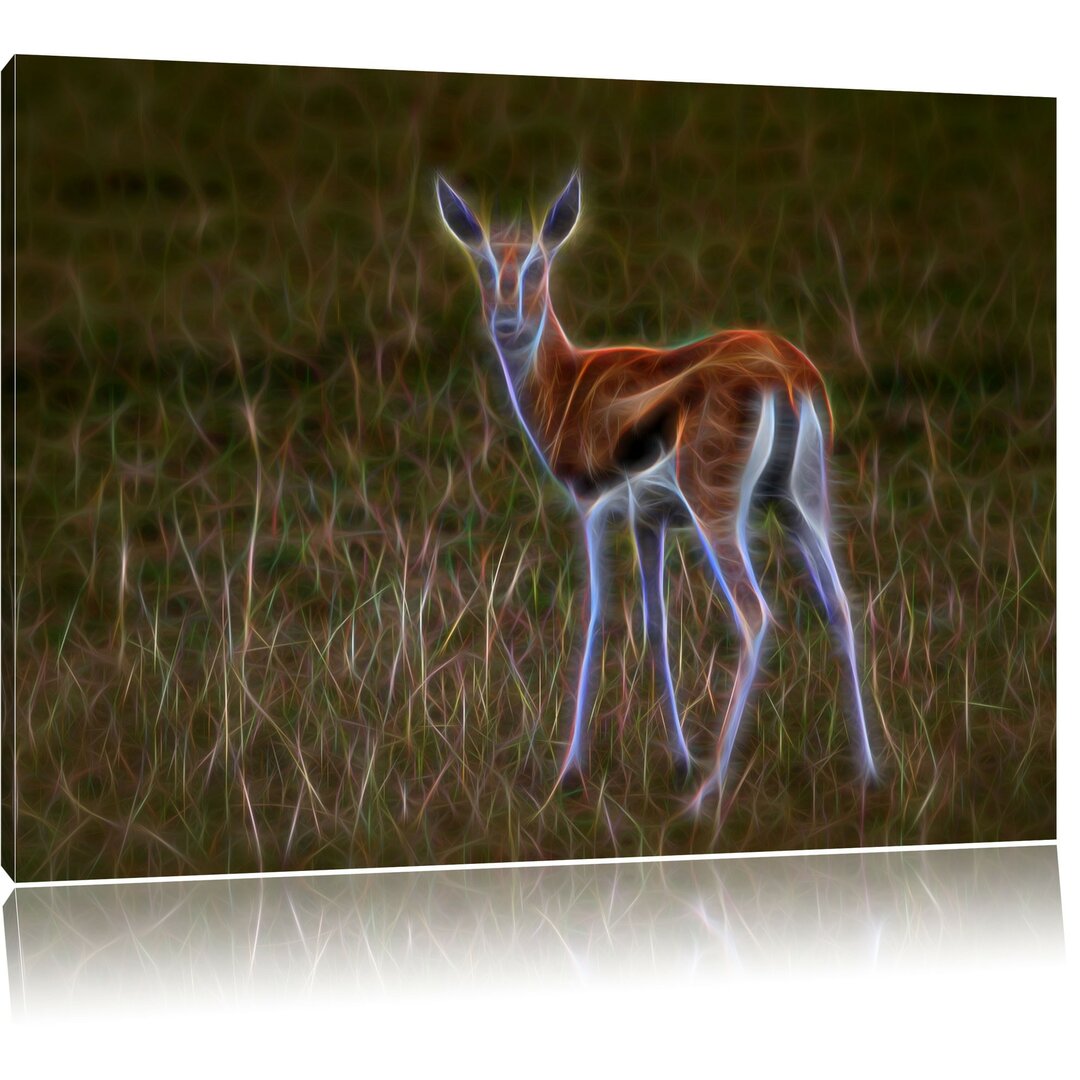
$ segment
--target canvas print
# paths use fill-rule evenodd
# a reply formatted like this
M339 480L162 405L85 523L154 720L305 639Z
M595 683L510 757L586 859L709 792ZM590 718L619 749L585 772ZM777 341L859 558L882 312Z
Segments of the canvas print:
M17 881L594 858L1053 838L1055 826L1055 102L1050 99L18 56L4 70L3 549L4 865Z

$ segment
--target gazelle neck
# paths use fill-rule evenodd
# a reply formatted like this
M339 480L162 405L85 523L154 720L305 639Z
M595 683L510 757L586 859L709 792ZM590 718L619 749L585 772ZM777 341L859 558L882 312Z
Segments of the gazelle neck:
M550 471L549 459L537 436L536 402L544 392L545 384L553 378L555 366L572 348L553 310L548 295L535 331L523 341L515 342L512 347L500 342L497 335L492 335L516 416L539 457Z

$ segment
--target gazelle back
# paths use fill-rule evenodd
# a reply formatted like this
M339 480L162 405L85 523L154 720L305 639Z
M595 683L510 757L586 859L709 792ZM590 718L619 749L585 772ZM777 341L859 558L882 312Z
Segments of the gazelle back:
M548 283L552 261L575 227L581 212L580 178L576 172L544 217L534 239L518 231L491 234L441 176L436 182L438 204L444 223L468 254L477 275L486 323L503 371L517 417L546 468L569 492L583 520L589 571L590 610L569 741L559 778L582 770L593 693L592 662L607 583L603 562L604 537L614 521L626 522L632 532L641 576L648 641L664 690L664 707L676 760L683 771L691 769L691 755L684 736L668 654L664 559L666 532L672 526L692 529L734 617L740 636L739 662L711 768L696 795L695 806L712 789L722 789L768 626L769 612L749 556L747 532L753 507L764 498L778 504L828 612L850 681L857 742L867 777L876 775L860 692L850 608L831 553L826 439L816 406L822 407L831 433L832 415L821 374L799 349L775 333L728 329L671 350L631 345L585 349L571 344L552 308Z

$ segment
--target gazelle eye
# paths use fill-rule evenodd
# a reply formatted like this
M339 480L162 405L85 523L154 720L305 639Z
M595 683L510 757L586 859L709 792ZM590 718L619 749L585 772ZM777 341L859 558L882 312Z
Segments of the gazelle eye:
M542 259L535 259L528 264L523 279L523 286L526 291L531 291L539 287L542 282L544 273L544 265Z
M482 288L486 291L493 291L495 286L495 271L487 261L483 261L478 263L478 271Z

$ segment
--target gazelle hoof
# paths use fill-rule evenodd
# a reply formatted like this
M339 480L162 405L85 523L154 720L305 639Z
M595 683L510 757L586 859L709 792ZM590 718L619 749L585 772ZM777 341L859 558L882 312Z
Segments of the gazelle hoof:
M692 813L700 813L706 803L710 802L715 798L718 803L723 793L724 777L714 770L700 786L691 801L689 809Z
M688 787L693 777L693 762L690 757L676 754L673 759L672 771L674 784L679 789L684 789Z
M559 774L558 781L558 788L564 793L579 791L583 790L585 782L584 766L577 758L566 761Z

